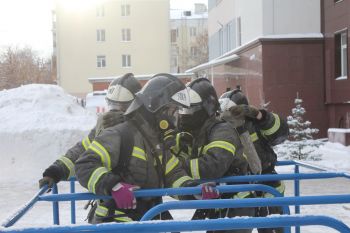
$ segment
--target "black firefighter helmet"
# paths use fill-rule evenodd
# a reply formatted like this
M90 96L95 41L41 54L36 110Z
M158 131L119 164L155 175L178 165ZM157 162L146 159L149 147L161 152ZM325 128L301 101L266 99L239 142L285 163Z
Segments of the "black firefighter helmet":
M125 114L127 116L132 114L142 107L149 113L153 115L159 115L159 113L172 106L179 107L189 107L190 103L190 98L186 86L176 77L170 74L165 73L161 73L153 76L140 91L136 94L135 99L127 110Z

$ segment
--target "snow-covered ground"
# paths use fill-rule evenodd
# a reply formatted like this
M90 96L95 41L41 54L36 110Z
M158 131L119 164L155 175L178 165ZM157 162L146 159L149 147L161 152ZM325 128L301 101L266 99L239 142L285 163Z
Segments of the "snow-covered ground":
M44 169L65 152L70 147L86 135L95 124L96 116L78 105L73 97L68 95L59 87L51 85L27 85L22 87L0 92L0 115L2 119L0 126L0 156L1 160L0 169L0 222L2 222L31 198L38 190L38 181ZM322 160L311 162L317 165L333 170L350 172L350 147L345 147L339 144L326 143L316 151L322 154ZM349 194L350 181L342 179L331 179L325 180L301 181L302 195L335 194ZM23 218L15 226L23 227L36 226L50 226L52 222L52 209L50 203L40 202ZM343 205L309 206L302 207L302 214L324 214L340 219L350 226L350 204ZM60 216L61 224L70 224L70 209L69 202L60 204ZM85 202L77 202L77 223L86 224L85 219L87 211L83 209ZM336 232L327 228L317 227L306 227L301 232ZM192 211L173 212L176 219L190 219ZM67 182L60 182L59 191L68 193L69 187ZM287 182L287 196L293 196L293 182ZM281 167L277 170L281 173L292 172L292 167ZM84 191L82 187L76 191Z

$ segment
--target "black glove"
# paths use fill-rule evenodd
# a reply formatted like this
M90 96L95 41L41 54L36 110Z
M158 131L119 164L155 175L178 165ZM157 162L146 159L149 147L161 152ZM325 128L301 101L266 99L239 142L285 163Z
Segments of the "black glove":
M53 184L55 183L53 178L49 177L50 176L47 176L43 177L43 178L39 180L39 188L41 188L45 185L48 185L48 188L52 188Z
M239 119L243 119L244 117L253 118L251 119L256 119L259 113L259 110L256 108L252 106L248 105L235 105L237 106L232 106L229 110L230 112L233 117Z
M178 141L179 139L179 145L178 145L180 149L184 149L182 150L187 151L188 147L192 147L193 141L193 135L188 132L180 132L178 136L179 137Z
M47 168L44 172L43 174L43 178L39 180L39 185L40 189L44 184L47 184L52 187L53 183L57 183L61 180L64 179L64 174L61 168L56 164L53 164Z
M119 111L110 111L106 113L102 116L102 127L105 129L114 126L123 122L124 122L124 119L123 112Z

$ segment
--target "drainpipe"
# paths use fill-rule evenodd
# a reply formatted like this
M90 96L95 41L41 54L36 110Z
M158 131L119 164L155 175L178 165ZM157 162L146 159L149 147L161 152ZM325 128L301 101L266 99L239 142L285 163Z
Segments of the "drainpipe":
M216 87L214 85L214 81L213 70L213 66L211 66L211 80L212 86Z

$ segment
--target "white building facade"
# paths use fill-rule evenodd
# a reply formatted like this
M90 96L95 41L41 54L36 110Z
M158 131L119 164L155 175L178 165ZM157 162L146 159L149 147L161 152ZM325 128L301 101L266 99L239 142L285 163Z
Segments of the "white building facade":
M130 72L136 74L152 74L170 71L170 43L169 10L170 6L168 0L157 1L149 0L111 0L89 1L84 6L75 6L71 1L57 1L54 13L54 51L57 57L57 83L70 93L77 96L83 96L93 89L87 78L118 76Z
M213 59L231 50L257 38L262 36L288 34L321 33L320 16L320 0L242 0L208 0L208 14L209 19L208 23L209 45L209 60Z

